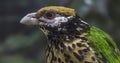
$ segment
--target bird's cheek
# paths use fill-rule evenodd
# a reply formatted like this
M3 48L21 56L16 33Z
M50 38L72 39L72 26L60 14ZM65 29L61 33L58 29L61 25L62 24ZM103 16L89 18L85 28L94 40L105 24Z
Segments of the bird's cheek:
M59 17L55 18L55 21L59 23L67 22L69 20L67 18L63 17Z

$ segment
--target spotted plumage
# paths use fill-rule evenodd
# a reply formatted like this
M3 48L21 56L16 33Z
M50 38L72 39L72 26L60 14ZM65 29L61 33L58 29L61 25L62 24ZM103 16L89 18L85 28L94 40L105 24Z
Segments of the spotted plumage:
M48 39L48 45L46 53L46 57L47 63L119 63L120 61L120 54L119 50L114 42L109 35L97 28L93 26L90 26L89 24L82 20L80 18L77 14L74 9L58 6L47 6L49 7L44 7L37 11L38 12L31 13L24 17L20 22L27 25L35 25L40 27L43 32L44 32Z

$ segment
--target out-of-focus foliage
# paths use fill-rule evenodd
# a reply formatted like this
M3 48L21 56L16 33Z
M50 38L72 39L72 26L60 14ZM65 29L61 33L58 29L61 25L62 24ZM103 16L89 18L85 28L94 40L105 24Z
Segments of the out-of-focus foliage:
M76 9L78 15L80 15L82 19L86 21L92 25L96 26L102 29L110 34L115 40L118 45L120 44L119 41L120 41L119 36L120 38L120 17L119 19L120 13L120 7L119 9L120 4L120 0L0 0L0 38L0 63L45 63L45 52L47 44L47 40L43 33L40 31L38 27L26 26L19 23L20 19L25 15L28 13L33 12L34 12L42 7L52 5L60 5L70 7Z

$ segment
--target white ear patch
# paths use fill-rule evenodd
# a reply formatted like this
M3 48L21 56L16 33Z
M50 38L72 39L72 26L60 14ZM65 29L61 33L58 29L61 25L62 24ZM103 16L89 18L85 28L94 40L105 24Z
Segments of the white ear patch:
M55 21L58 22L67 22L69 20L67 18L63 17L58 17L54 19L59 21Z
M53 27L58 26L62 23L64 23L68 21L68 18L60 16L58 17L57 17L51 20L45 19L41 19L45 21L46 21L46 22L48 26L52 26Z

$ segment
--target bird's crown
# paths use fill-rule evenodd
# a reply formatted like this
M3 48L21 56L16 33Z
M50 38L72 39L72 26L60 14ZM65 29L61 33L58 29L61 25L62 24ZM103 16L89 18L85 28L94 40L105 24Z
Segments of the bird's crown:
M47 12L51 11L55 11L55 12L65 16L75 16L75 12L76 13L74 9L69 8L61 6L46 6L48 7L44 7L38 10L37 13L39 16L43 14L44 12L49 11Z

